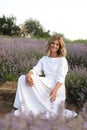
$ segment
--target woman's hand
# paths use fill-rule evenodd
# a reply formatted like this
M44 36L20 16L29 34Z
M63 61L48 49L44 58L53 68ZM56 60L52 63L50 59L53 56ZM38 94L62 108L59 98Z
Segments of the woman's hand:
M49 97L51 102L55 101L56 97L56 93L57 93L54 88L50 93Z
M33 80L31 76L33 73L34 72L28 72L30 73L26 74L26 84L32 87L33 83Z
M55 87L51 92L49 96L50 97L50 101L53 102L56 98L57 92L59 88L62 84L63 83L58 82Z

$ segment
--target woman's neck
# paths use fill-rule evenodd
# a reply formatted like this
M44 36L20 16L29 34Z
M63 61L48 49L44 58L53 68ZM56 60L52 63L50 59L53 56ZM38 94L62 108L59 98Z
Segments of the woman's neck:
M55 57L53 58L58 57L58 54L56 53L50 53L49 57Z

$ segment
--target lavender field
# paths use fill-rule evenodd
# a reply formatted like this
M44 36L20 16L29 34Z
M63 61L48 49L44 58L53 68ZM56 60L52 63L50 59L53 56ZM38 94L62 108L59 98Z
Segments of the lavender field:
M11 115L13 114L8 114L3 117L0 118L0 130L9 130L10 127L10 130L23 130L21 129L30 130L38 129L47 130L86 130L87 128L87 115L86 113L87 109L87 105L85 105L87 100L87 44L81 43L66 43L67 53L67 58L69 67L69 71L67 76L66 79L66 96L67 94L66 102L66 106L67 108L67 103L69 108L73 109L79 113L80 113L78 117L74 119L69 120L65 120L65 118L60 119L62 118L57 117L57 119L53 119L49 121L44 121L42 122L39 117L37 117L38 119L32 117L32 121L30 120L31 118L29 118L27 122L26 119L17 119L17 120ZM44 55L46 55L45 51L47 43L47 41L45 40L41 40L22 38L13 38L0 36L0 108L0 112L3 112L3 108L10 107L3 113L7 113L12 110L12 106L17 85L17 80L20 75L25 74L37 63L38 59ZM21 122L25 122L20 125L19 125L18 121ZM5 121L7 125L5 125L3 129L3 124L6 124L4 123ZM14 122L10 122L11 118ZM6 85L3 84L6 83ZM52 126L52 127L49 126L53 125ZM15 125L16 122L16 127ZM78 127L79 124L79 129Z

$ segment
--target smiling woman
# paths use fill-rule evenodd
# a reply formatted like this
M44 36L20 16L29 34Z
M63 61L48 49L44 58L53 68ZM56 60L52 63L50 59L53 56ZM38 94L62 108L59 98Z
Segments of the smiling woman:
M36 116L41 113L45 113L46 118L50 118L50 114L54 117L58 114L61 114L59 113L58 113L59 107L62 102L64 103L65 99L66 99L65 84L65 78L67 74L68 70L68 68L67 59L65 58L66 54L64 43L62 38L57 35L53 35L48 42L47 53L48 54L47 56L43 56L38 62L36 66L35 66L25 75L20 76L18 80L18 85L16 93L16 95L14 103L14 107L18 109L14 113L14 115L19 116L20 114L24 114L27 115L32 111L35 116ZM73 117L77 115L77 114L73 112L66 109L63 110L63 115L67 117ZM44 72L45 76L43 77L39 76L42 74L42 70ZM48 53L49 51L49 55Z
M63 57L63 56L66 57L66 49L64 44L63 38L59 36L55 35L53 37L50 38L50 40L48 42L47 50L46 51L49 57L51 57L51 55L54 55L55 54L57 57ZM52 56L55 57L55 56ZM54 52L53 51L54 51ZM52 52L53 52L53 53ZM56 53L57 52L57 53Z

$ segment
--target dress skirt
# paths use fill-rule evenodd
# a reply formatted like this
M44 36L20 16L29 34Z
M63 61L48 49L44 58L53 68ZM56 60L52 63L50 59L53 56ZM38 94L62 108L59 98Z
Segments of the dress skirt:
M50 101L50 99L49 95L52 90L54 85L55 85L55 81L53 77L48 77L50 76L45 77L41 77L36 75L32 75L32 78L34 82L34 85L32 87L28 85L26 85L26 79L25 75L23 75L19 77L18 81L18 85L17 89L14 103L14 107L18 109L14 112L15 117L16 116L20 116L18 115L23 114L27 115L32 112L35 116L39 115L41 113L45 113L48 118L50 114L53 116L55 116L61 113L58 113L59 109L59 107L61 104L62 102L62 106L63 106L65 99L65 87L62 85L59 89L57 93L57 96L55 101L53 102ZM63 113L68 117L74 116L78 115L76 113L66 109L64 109Z

